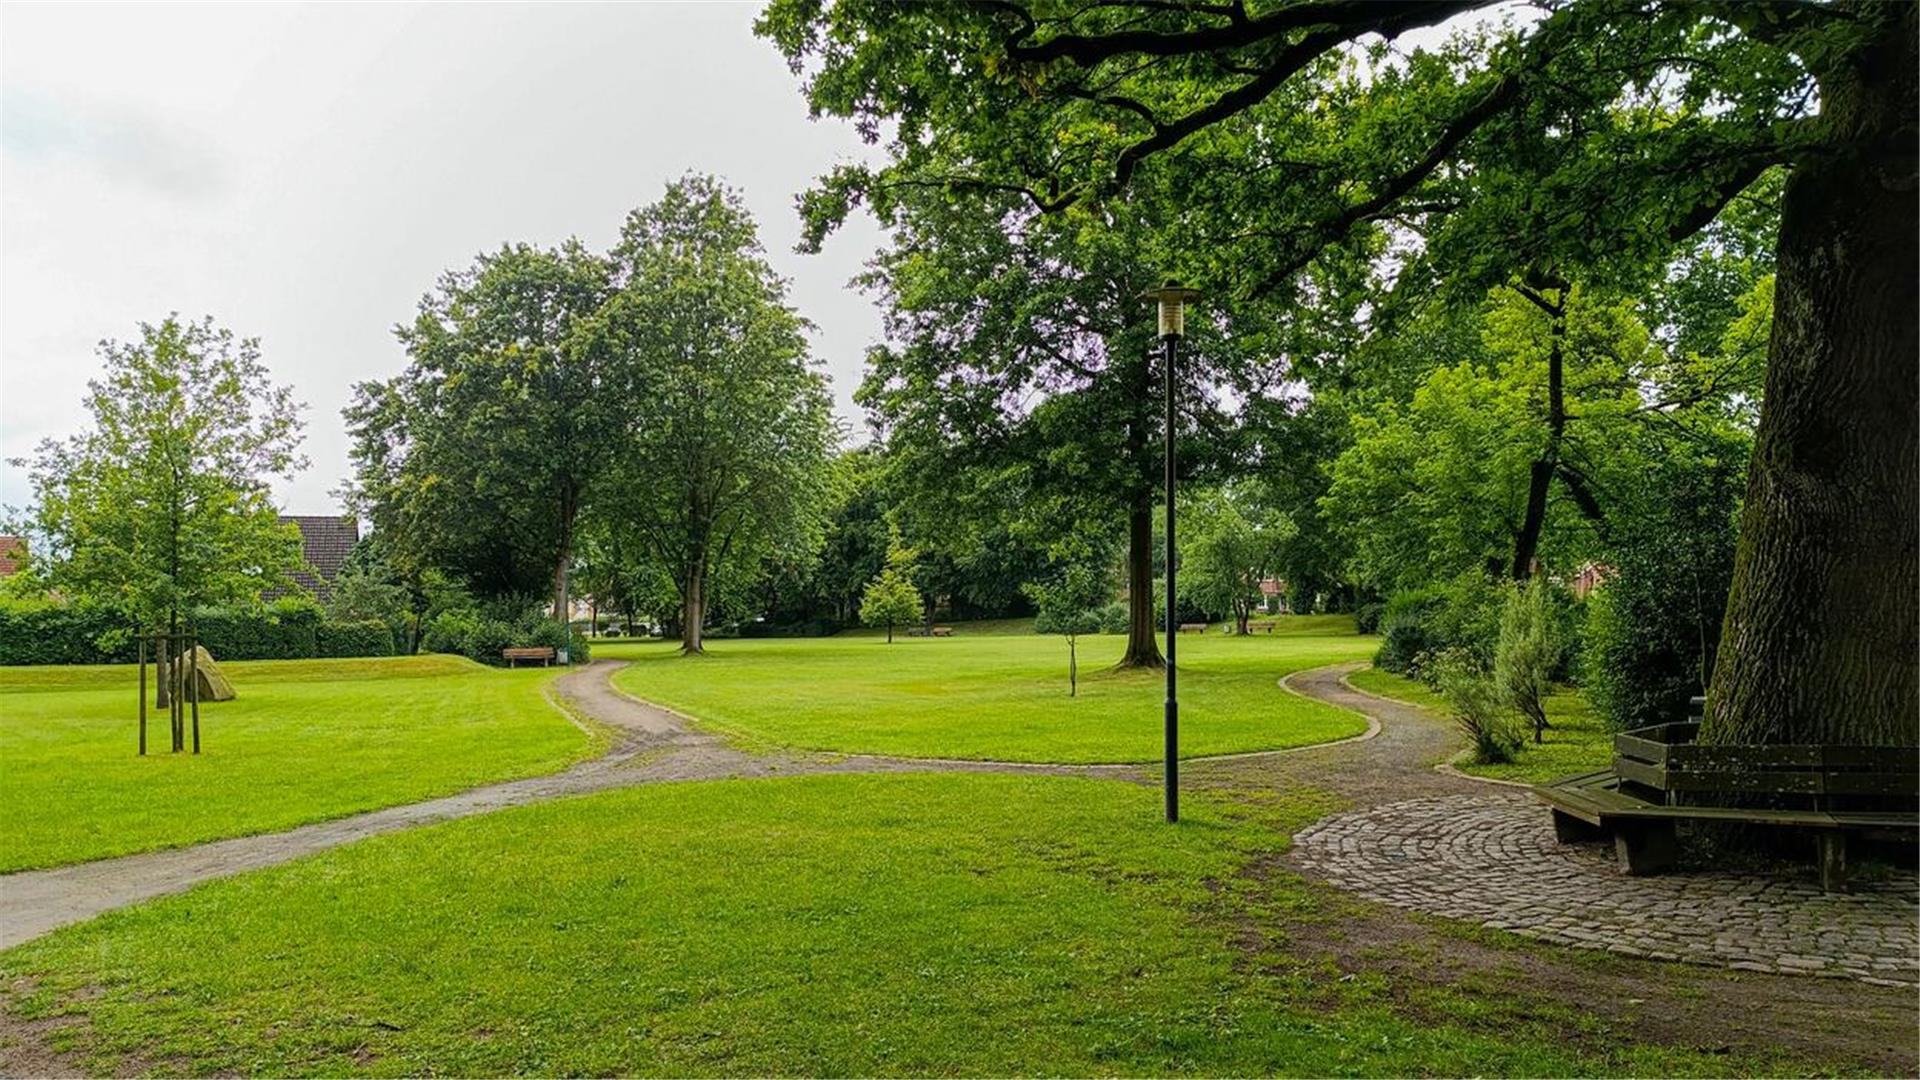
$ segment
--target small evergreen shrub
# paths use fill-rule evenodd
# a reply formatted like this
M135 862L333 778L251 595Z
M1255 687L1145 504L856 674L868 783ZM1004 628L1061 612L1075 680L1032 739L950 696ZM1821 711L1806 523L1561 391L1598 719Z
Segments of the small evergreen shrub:
M1468 740L1472 759L1477 764L1505 764L1516 760L1524 741L1507 698L1479 662L1465 650L1449 649L1423 655L1419 668L1421 678L1440 693L1446 702L1449 713Z
M1131 618L1129 604L1123 600L1103 605L1097 612L1098 629L1100 633L1124 635L1129 632Z

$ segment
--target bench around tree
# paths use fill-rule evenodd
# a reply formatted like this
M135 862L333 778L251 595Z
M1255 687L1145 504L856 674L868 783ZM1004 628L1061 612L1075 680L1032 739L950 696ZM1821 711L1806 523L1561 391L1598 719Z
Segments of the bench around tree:
M508 663L510 667L517 666L521 660L540 661L543 666L551 665L556 657L556 650L552 647L518 647L503 649L501 655Z
M1794 827L1813 831L1818 841L1822 887L1837 892L1845 889L1847 845L1849 835L1909 835L1920 828L1920 761L1912 748L1819 746L1697 745L1698 721L1657 725L1615 735L1615 767L1535 787L1536 794L1552 808L1556 836L1562 843L1611 838L1625 874L1654 874L1672 865L1677 855L1677 823L1684 820Z

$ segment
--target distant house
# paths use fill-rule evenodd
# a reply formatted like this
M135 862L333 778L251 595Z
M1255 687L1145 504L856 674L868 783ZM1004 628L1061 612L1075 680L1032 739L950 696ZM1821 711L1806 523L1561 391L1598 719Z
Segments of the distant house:
M1286 598L1286 584L1284 580L1274 577L1267 577L1260 580L1259 587L1262 597L1262 605L1266 614L1289 614Z
M304 565L292 574L293 580L324 603L329 597L332 583L359 538L357 521L350 516L294 515L281 517L279 521L296 525L301 533ZM284 590L275 590L265 595L270 599L283 594Z
M15 535L0 535L0 577L9 576L16 573L22 568L27 552L27 538Z

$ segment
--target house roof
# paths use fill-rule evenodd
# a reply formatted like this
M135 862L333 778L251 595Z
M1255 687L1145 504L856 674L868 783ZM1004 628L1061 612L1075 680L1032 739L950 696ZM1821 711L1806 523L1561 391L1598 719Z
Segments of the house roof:
M0 576L7 576L19 571L27 550L27 542L25 537L14 535L0 535Z
M305 566L291 575L296 582L322 599L326 598L329 586L360 537L356 519L348 516L312 515L287 515L280 518L281 522L296 524L302 537Z

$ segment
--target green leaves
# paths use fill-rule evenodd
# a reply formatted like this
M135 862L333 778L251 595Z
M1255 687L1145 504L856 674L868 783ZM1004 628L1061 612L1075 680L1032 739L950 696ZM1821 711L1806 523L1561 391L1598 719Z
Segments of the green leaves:
M273 385L254 339L240 339L207 319L192 323L171 317L156 325L143 323L139 342L102 342L103 375L89 384L90 429L62 443L45 442L28 461L36 498L30 515L48 586L75 598L114 608L139 627L156 630L192 608L221 605L258 606L261 590L285 586L301 555L298 531L280 523L267 480L302 468L300 408L289 388Z

